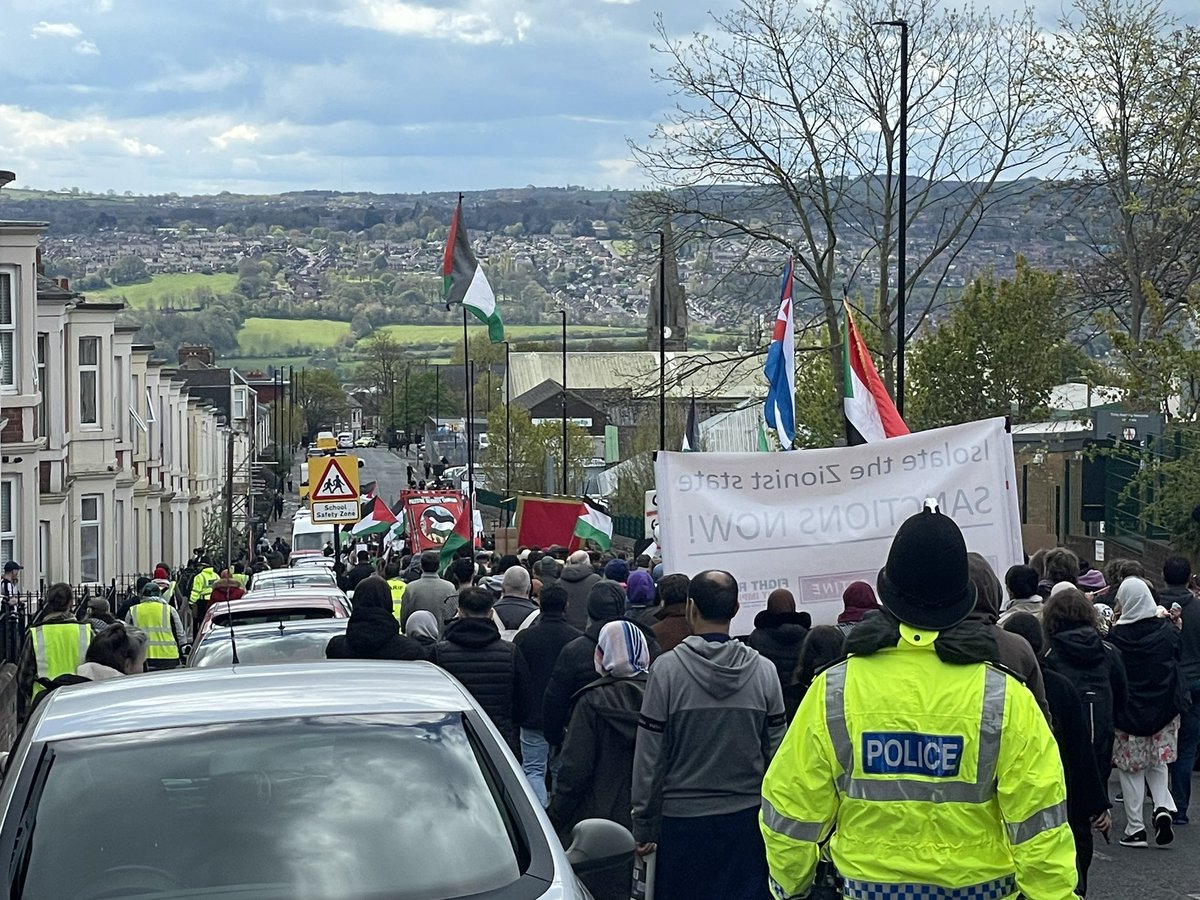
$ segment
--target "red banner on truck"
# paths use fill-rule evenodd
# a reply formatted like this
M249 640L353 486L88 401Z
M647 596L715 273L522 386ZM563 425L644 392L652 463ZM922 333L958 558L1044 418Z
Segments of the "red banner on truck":
M464 509L464 498L460 492L448 491L401 491L400 499L408 537L415 554L429 549L440 550L453 531L455 522Z

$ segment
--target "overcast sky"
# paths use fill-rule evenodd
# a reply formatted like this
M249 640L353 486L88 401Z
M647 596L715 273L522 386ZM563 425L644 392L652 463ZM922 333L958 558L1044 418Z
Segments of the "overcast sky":
M727 10L736 0L0 0L0 169L14 169L21 186L145 192L277 191L310 188L377 191L468 190L530 184L641 187L646 181L629 161L626 138L644 139L671 101L666 89L651 77L655 12L660 10L675 35L705 27L708 9ZM1059 5L1042 0L1050 15Z

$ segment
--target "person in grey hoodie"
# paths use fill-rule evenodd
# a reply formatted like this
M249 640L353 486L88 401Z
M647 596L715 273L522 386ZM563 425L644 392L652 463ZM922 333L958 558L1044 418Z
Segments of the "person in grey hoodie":
M440 556L437 550L426 550L420 556L421 578L409 583L402 601L400 627L404 629L412 613L419 609L424 609L434 614L441 628L456 616L457 610L458 590L455 585L439 576L438 571Z
M582 630L588 625L588 601L592 586L601 580L592 566L587 552L579 549L570 555L559 576L559 582L567 590L567 605L565 617L568 623L578 629Z
M773 664L748 645L730 638L728 626L738 611L737 582L728 572L712 570L699 573L690 583L686 614L693 633L674 649L662 655L651 668L638 725L632 783L632 821L637 855L657 854L655 895L660 900L769 900L767 863L758 818L763 776L785 733L785 712L780 682Z
M1182 712L1177 744L1177 760L1169 766L1171 794L1178 808L1173 817L1173 824L1187 824L1190 799L1191 777L1200 743L1200 603L1188 588L1191 577L1191 563L1183 556L1171 556L1163 564L1163 577L1166 588L1159 596L1159 604L1173 611L1175 603L1179 605L1178 616L1181 622L1180 643L1180 667L1184 689L1190 699L1190 707Z

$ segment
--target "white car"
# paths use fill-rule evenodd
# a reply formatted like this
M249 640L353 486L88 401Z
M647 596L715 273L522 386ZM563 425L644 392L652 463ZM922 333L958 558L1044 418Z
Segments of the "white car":
M353 449L354 445L354 438L352 432L343 432L338 434L337 439L337 445L339 449Z
M579 823L565 852L512 752L480 706L452 676L430 663L337 660L306 663L218 666L180 670L57 688L33 711L10 756L0 792L0 852L9 862L6 895L13 900L100 900L104 898L216 898L338 900L373 898L511 898L515 900L588 900L587 885L629 884L634 842L626 828L597 818ZM114 810L137 810L120 818L119 837L97 825L114 823Z

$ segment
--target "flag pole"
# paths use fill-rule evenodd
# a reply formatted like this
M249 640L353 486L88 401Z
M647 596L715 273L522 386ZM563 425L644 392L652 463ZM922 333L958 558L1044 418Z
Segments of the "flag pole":
M567 311L565 307L561 310L562 322L562 340L561 344L562 358L562 399L561 403L562 421L562 458L563 474L561 491L564 495L568 493L568 441L567 392Z
M473 422L472 396L474 366L469 357L468 330L468 313L465 303L462 307L463 334L464 346L465 406L466 458L467 462L467 489L464 493L465 507L472 530L471 535L471 543L474 540L472 498L474 483Z

